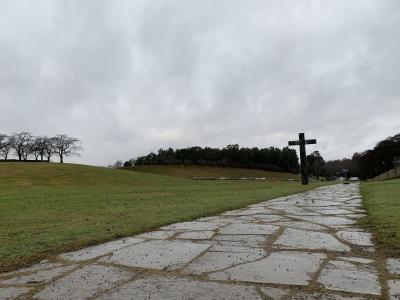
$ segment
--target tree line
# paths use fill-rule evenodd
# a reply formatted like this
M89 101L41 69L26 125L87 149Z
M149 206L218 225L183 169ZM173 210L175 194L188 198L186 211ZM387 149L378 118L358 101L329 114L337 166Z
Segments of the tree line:
M331 176L341 174L343 169L348 169L349 176L357 176L363 179L370 179L389 170L394 168L394 161L400 159L400 133L378 142L373 149L369 149L361 153L354 153L351 159L347 159L328 161L326 165L327 174Z
M296 151L287 147L281 149L273 147L265 148L242 148L237 144L232 144L221 149L208 147L191 147L180 149L159 149L157 153L152 152L145 156L138 157L125 162L124 166L139 165L195 165L245 168L260 169L278 171L291 172L295 173L299 171L298 157Z
M13 133L12 135L0 134L0 155L4 161L10 160L10 158L15 157L20 161L26 161L30 159L37 161L50 161L52 156L58 156L60 163L64 163L64 157L79 155L79 152L84 149L80 145L80 140L76 138L68 136L64 134L60 134L53 137L41 136L34 136L27 132L22 132L18 133Z
M236 144L232 144L221 149L206 147L190 147L182 149L161 149L156 153L151 152L150 154L126 161L123 166L140 165L195 165L248 168L290 172L295 173L299 171L298 157L295 150L287 147L281 149L273 147L265 148L241 148ZM344 176L343 168L347 170L346 174L349 178L354 176L364 179L369 179L388 171L394 168L394 161L400 161L400 133L378 142L374 148L360 153L354 153L351 159L347 158L335 160L325 161L319 152L315 151L306 157L306 170L309 175L315 177L321 177ZM122 166L122 162L118 161L118 167Z

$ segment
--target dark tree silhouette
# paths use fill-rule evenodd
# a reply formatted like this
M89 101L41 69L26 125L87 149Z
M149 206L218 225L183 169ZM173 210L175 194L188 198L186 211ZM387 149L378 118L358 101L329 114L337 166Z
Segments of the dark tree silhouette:
M79 151L81 151L83 147L79 146L80 140L76 138L70 137L64 134L60 134L62 135L57 135L54 139L54 147L56 152L59 156L60 160L60 164L64 162L64 157L67 156L79 156Z
M11 137L11 141L12 147L15 151L17 155L19 160L21 161L22 159L27 160L29 153L30 147L33 137L30 133L26 132L23 132L19 133L14 133Z
M0 134L0 154L6 161L12 149L12 142L11 137L3 134Z
M36 161L40 159L39 158L40 156L42 161L43 159L43 140L41 137L37 137L30 143L29 148L29 154L32 154L35 158Z
M240 148L238 144L233 144L221 149L206 147L191 147L175 150L171 148L165 149L159 149L157 154L152 152L150 154L130 160L126 165L130 164L139 165L155 165L159 164L166 165L201 165L227 167L234 167L260 169L293 172L298 172L298 158L295 150L287 147L281 149L273 147L265 148Z
M377 145L372 149L365 151L362 153L355 153L353 157L358 162L360 170L360 178L364 179L371 178L388 171L394 167L393 162L397 156L400 156L400 132L399 134L389 137L377 143Z
M341 174L342 169L349 169L348 176L357 176L363 179L369 179L388 171L394 167L394 160L400 156L400 133L387 138L377 143L373 149L369 149L361 153L354 153L351 159L345 159L326 162L327 175L330 176Z
M43 161L45 157L47 161L50 161L51 157L56 154L60 157L60 162L62 163L65 156L69 156L80 155L77 153L83 149L79 144L80 142L78 138L69 137L65 134L54 137L38 136L35 137L27 132L22 132L16 133L10 136L0 133L0 155L4 160L8 160L13 151L20 161L24 160L26 161L32 156L37 161Z
M44 156L45 156L47 161L49 162L52 156L57 153L55 146L55 138L52 138L44 137L43 150Z
M42 137L37 137L35 141L38 153L39 153L40 159L42 162L44 159L46 148L46 143L48 142L48 138L45 136L40 136Z
M321 176L324 176L326 172L325 167L325 162L319 151L315 151L308 155L307 155L306 159L307 167L306 165L307 172L308 174L317 178Z

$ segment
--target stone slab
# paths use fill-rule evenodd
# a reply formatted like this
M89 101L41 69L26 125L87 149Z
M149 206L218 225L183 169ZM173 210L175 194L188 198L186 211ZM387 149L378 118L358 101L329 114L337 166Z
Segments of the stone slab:
M219 245L224 246L246 247L259 248L263 248L267 245L261 243L248 241L249 242L241 241L222 240L216 241L217 240L212 240L209 242L215 242Z
M359 219L364 217L368 215L366 214L348 214L347 217L350 218L355 219Z
M324 215L343 215L352 214L353 212L349 210L335 207L336 208L327 208L318 210L318 213L320 213Z
M227 217L226 221L227 220L226 224L242 224L255 223L257 219L252 217L250 221L248 217L243 217L243 216L241 217L233 217L228 219Z
M286 204L279 208L284 211L286 214L290 214L294 216L294 217L307 216L311 217L314 216L320 216L320 214L304 208L293 206L290 205L290 204Z
M291 297L290 299L297 300L361 300L366 298L355 297L353 296L347 297L339 295L323 293L312 293L310 294L306 293L298 293Z
M263 235L223 235L219 234L214 237L214 240L221 241L233 241L242 243L241 247L242 246L246 246L255 247L263 246L265 245L267 241L267 237Z
M15 299L29 292L30 290L29 288L23 287L0 287L0 299L4 300Z
M311 279L313 274L317 271L321 263L326 257L326 255L321 253L310 253L295 251L281 251L279 252L275 252L263 259L233 267L223 271L210 274L210 278L221 280L234 280L250 282L267 283L281 284L300 285L307 285Z
M354 262L362 264L369 264L374 263L374 260L360 257L337 257L337 259L342 260L348 261L350 262Z
M223 223L207 222L198 222L192 221L194 222L186 222L178 223L167 226L162 227L159 229L164 230L178 230L197 231L214 230L224 225Z
M161 230L157 231L147 232L136 236L134 237L145 239L167 239L171 237L177 233L177 231L168 231Z
M339 231L336 233L338 237L352 244L360 246L374 246L374 244L372 241L372 234L370 233L365 232L347 231Z
M48 286L37 294L35 295L35 299L51 300L54 299L88 299L96 294L112 288L117 284L133 277L133 273L113 267L105 266L95 264L93 265L88 265L71 273Z
M291 291L288 289L279 288L273 287L261 287L261 292L269 298L267 299L279 300L284 299L284 297Z
M0 274L0 277L8 277L17 275L23 273L25 274L34 272L40 270L41 270L58 267L62 265L59 263L51 262L47 260L45 260L26 268L22 268L15 271Z
M107 300L129 300L133 299L138 300L179 300L186 299L207 300L214 299L227 300L240 299L259 300L263 299L258 294L255 288L251 286L243 286L232 284L225 284L213 282L202 281L185 278L175 277L167 277L153 276L131 282L122 286L103 295L98 299Z
M271 235L276 233L279 228L278 226L269 225L253 224L250 223L246 224L231 224L224 227L220 229L218 233L220 234L231 235L247 235L251 234L260 235Z
M163 269L167 268L171 270L179 268L193 259L209 248L210 244L204 244L180 241L174 240L175 241L165 240L155 240L129 246L113 252L113 255L102 259L102 261L111 262L126 266L153 269Z
M230 219L229 217L225 217L220 215L219 216L209 217L199 218L201 219L195 219L194 222L203 222L212 223L225 224L229 223Z
M273 244L281 248L298 249L328 250L331 251L350 251L350 247L338 241L333 235L325 233L301 230L290 228L286 228L282 235Z
M143 239L132 237L130 237L101 244L76 251L67 253L60 255L60 258L73 261L80 261L93 259L107 254L115 250L120 249L127 246L142 242L145 240Z
M78 267L74 265L72 266L66 266L58 267L51 269L40 270L30 274L26 274L18 275L12 278L0 281L0 284L11 285L19 285L34 284L47 282L56 277L71 270Z
M362 266L343 261L334 260L329 262L325 268L321 271L320 278L317 280L326 288L332 290L343 291L357 293L363 293L376 295L380 295L381 289L376 269L370 266Z
M184 232L179 235L178 236L179 239L195 239L193 240L202 239L211 239L215 233L214 231L190 231L188 232Z
M209 251L189 264L183 271L184 272L198 275L203 273L216 271L230 267L240 264L252 261L262 258L266 253L235 253L217 252L213 252Z
M264 250L260 248L248 247L242 246L222 245L213 245L210 249L210 251L221 252L241 253L251 253L264 254L265 252Z
M388 281L389 293L389 298L392 300L396 300L400 299L400 280L390 280Z
M283 222L281 221L277 222L275 222L274 225L285 227L289 227L291 228L308 230L315 231L325 231L329 229L323 226L307 222L297 221L285 221Z
M393 275L400 275L400 259L396 258L389 258L388 260L387 258L386 264L387 270Z
M231 222L250 223L256 222L258 219L258 217L253 215L254 216L240 216L230 217Z
M357 225L350 225L352 226L346 225L342 225L344 226L336 226L335 229L338 230L344 231L359 232L368 232L365 229L357 227L354 227Z
M338 217L330 216L296 216L296 218L306 221L335 228L336 226L347 225L351 225L356 223L356 221L349 218Z
M273 212L272 210L262 207L255 207L253 208L242 210L229 211L225 213L221 214L224 216L244 216L249 215L268 214L272 214Z
M274 222L281 220L282 220L282 216L278 215L274 215L270 214L272 215L259 215L255 216L258 222L259 221L267 223Z

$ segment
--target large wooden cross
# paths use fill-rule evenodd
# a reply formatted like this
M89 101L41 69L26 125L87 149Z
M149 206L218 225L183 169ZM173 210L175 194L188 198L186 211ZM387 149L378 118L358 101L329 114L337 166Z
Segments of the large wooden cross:
M305 138L305 134L303 133L299 133L299 140L297 141L290 141L288 142L289 146L299 145L300 147L300 161L302 184L304 185L308 185L308 176L306 166L306 150L305 145L308 144L315 144L317 143L316 139L312 139L306 140Z

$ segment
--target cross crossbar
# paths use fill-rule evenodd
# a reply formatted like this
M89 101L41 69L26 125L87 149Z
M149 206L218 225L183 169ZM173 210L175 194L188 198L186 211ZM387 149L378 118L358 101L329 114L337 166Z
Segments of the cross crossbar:
M315 139L307 139L309 140L305 140L305 144L316 144L317 142L317 140Z
M315 144L317 143L316 139L307 139L309 140L305 140L304 142L306 145L309 144ZM301 141L290 141L288 142L289 146L291 146L300 145L301 143Z

